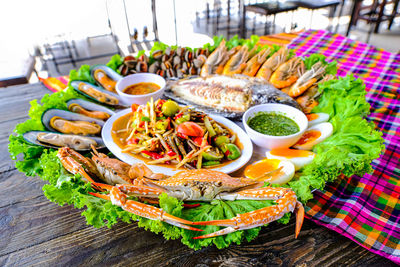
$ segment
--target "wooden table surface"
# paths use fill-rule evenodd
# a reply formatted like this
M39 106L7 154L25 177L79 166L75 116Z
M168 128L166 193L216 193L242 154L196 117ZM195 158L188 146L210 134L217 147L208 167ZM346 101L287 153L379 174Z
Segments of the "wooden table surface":
M272 223L261 231L259 236L250 243L243 241L242 245L233 245L226 249L219 250L214 247L209 247L195 252L182 244L179 240L167 241L161 236L137 227L137 223L127 224L121 222L109 229L105 228L98 229L87 225L85 219L80 215L81 211L68 205L61 207L47 200L40 189L45 183L37 177L28 177L16 170L7 150L8 138L16 124L28 119L29 101L50 92L40 84L31 84L0 89L0 145L1 149L0 160L0 266L58 266L87 265L162 266L166 265L175 266L331 266L394 266L393 262L372 253L346 238L306 219L298 239L294 239L294 219L287 225Z

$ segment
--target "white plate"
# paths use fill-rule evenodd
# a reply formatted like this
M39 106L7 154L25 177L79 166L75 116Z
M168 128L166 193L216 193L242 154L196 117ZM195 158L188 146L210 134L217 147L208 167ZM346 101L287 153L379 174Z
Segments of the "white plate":
M251 141L243 129L233 122L223 117L216 115L208 115L213 119L218 122L222 124L237 134L238 139L243 146L243 150L240 152L242 153L240 157L230 163L218 168L213 168L213 170L217 170L226 173L231 173L237 170L246 164L250 159L252 155L253 151L253 146ZM112 126L115 121L122 116L132 111L130 109L126 109L117 113L107 120L102 129L102 137L105 144L108 149L117 157L121 160L131 165L137 163L143 162L143 161L130 155L126 153L122 153L121 149L113 140L111 134ZM182 170L174 170L174 167L169 168L167 167L155 165L147 165L153 172L166 174L167 175L172 175Z

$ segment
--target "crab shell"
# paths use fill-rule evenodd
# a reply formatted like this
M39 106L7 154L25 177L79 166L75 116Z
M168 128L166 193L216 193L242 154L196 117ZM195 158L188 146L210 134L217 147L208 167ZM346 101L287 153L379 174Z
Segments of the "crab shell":
M168 195L184 201L186 200L195 201L211 201L214 199L218 198L224 193L228 193L245 187L258 186L261 182L246 178L233 178L227 174L213 170L203 169L194 169L196 170L182 171L166 179L157 181L153 180L145 179L145 184L148 186L152 186L164 189L168 194Z

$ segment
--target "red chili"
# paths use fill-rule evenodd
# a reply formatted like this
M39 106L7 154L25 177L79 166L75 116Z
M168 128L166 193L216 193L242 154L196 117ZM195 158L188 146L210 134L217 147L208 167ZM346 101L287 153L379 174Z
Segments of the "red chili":
M224 152L225 156L227 156L231 153L230 152L229 150L226 150L225 154Z
M169 150L167 153L168 156L175 156L176 154L173 150Z
M178 113L174 118L175 120L183 116L183 113Z
M137 138L132 138L128 140L127 144L138 144L139 141L141 141Z
M159 101L156 107L157 109L161 109L162 105L167 101L165 100L159 100Z
M153 158L154 159L159 159L163 157L159 154L155 152L152 152L144 150L141 152Z

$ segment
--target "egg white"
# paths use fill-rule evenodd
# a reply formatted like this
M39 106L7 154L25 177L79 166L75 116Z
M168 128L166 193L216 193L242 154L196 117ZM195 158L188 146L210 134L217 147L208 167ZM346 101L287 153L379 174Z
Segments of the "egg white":
M332 135L333 131L333 127L331 123L327 122L323 122L323 123L318 124L311 127L307 129L304 133L305 134L310 131L313 130L319 131L321 134L318 138L309 142L299 145L301 144L296 144L292 147L303 150L311 150L315 145L320 143Z
M292 162L294 166L296 171L311 163L313 163L312 162L316 155L315 153L310 151L310 155L303 157L289 157L274 155L269 151L266 152L266 157L269 159L273 159L286 160Z
M278 166L278 168L282 168L281 172L283 172L283 174L282 174L270 181L271 184L278 184L280 185L285 184L291 180L294 176L295 172L295 167L293 163L289 161L285 160L281 160Z
M313 120L309 121L308 122L308 127L311 127L315 125L323 122L327 122L329 119L329 114L323 113L316 113L314 114L318 116L319 117Z

